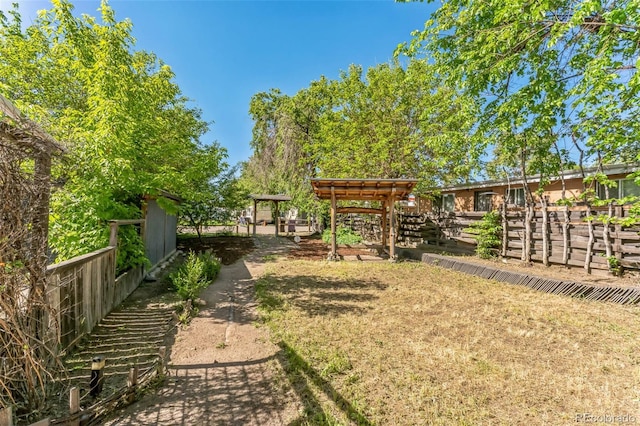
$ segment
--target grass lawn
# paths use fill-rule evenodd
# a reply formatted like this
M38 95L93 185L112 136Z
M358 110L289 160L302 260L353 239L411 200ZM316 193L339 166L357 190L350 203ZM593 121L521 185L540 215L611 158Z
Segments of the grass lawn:
M419 263L287 261L280 260L269 265L268 273L258 282L257 289L262 316L282 350L280 359L287 374L282 386L292 386L306 407L298 424L344 424L415 425L430 424L453 425L575 424L580 414L630 416L640 423L640 308L584 301L540 293L521 287L502 284Z

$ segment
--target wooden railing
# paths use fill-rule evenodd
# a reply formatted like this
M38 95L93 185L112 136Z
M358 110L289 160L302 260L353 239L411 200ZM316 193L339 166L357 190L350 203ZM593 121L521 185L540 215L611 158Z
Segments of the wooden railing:
M133 269L115 278L116 247L110 246L57 264L47 267L47 299L56 316L43 323L47 325L49 334L58 333L49 340L59 342L59 347L64 351L69 351L84 334L91 332L98 322L123 301L141 282L143 275L142 266Z

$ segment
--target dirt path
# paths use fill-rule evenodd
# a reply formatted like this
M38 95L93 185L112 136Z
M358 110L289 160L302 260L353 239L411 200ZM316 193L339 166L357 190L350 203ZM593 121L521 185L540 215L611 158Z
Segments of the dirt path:
M152 392L105 424L114 425L154 425L158 424L187 425L203 424L272 425L288 424L299 416L300 403L286 388L282 370L276 359L278 347L269 341L268 330L254 326L256 315L254 296L254 281L264 272L264 263L273 255L287 251L291 244L288 240L269 237L257 237L255 241L257 249L232 265L223 266L215 283L201 294L204 304L189 326L178 331L174 343L169 349L169 376L163 387Z

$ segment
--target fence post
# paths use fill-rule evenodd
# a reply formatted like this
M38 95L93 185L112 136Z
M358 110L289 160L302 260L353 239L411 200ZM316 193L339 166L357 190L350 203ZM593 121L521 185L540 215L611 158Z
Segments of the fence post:
M112 246L117 246L117 237L118 225L116 221L110 221L110 234L109 245Z
M160 346L159 349L159 355L158 372L158 376L162 376L164 375L165 365L166 347L164 346Z
M129 391L128 402L130 403L134 401L135 399L135 394L137 386L138 376L138 368L137 363L135 366L131 368L129 372L128 383L128 393Z
M79 413L80 409L79 404L79 389L76 387L72 387L70 391L69 405L70 413L73 418L69 423L70 426L79 426L80 422L79 421L79 416L73 416L75 414Z
M13 410L11 406L9 406L3 409L0 409L0 426L13 426Z
M620 221L616 221L614 229L615 229L616 236L615 236L613 249L614 251L614 255L618 260L622 260L622 238L621 240L620 235L622 228L619 222ZM614 216L618 218L618 219L622 219L624 214L623 206L615 206L615 211Z

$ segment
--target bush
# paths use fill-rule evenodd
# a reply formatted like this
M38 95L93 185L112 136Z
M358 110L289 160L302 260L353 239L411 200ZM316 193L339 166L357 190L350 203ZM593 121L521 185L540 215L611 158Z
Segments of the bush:
M194 301L199 295L201 291L212 283L221 268L220 261L209 254L196 255L195 253L191 252L185 261L178 270L170 275L170 279L173 287L181 299Z
M480 221L478 221L470 225L470 227L465 229L465 232L476 235L474 237L477 243L476 253L479 257L487 259L488 258L495 257L497 248L501 246L502 227L500 224L500 215L496 210L485 214Z
M336 240L337 244L357 244L361 242L362 238L359 234L355 233L351 228L342 226L338 226L336 230ZM323 242L327 243L327 244L331 242L331 228L323 230L322 238Z

